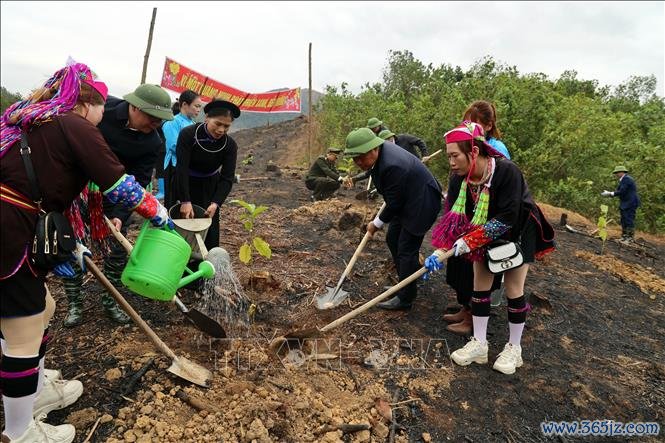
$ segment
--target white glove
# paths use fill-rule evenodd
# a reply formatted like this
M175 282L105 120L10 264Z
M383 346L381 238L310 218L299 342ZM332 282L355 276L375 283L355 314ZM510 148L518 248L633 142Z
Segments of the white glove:
M92 254L90 250L85 246L81 243L77 242L76 245L76 249L72 253L74 259L84 273L88 271L87 270L85 264L84 256L92 258Z
M607 197L615 195L614 194L614 192L605 190L601 193L601 196Z
M167 209L162 205L160 203L156 215L150 219L153 226L161 228L167 226L172 230L176 228L172 220L169 218Z
M461 238L460 238L453 244L454 250L455 248L454 256L458 256L471 252L471 250L466 242Z
M345 177L341 176L338 177L338 182L341 183L343 183L345 179Z

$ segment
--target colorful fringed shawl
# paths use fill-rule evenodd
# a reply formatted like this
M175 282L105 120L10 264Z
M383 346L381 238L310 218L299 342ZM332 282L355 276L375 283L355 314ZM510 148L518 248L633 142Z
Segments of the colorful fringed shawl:
M432 245L437 248L442 248L447 250L451 249L457 239L475 230L484 226L487 222L490 197L489 193L496 164L495 158L488 157L488 177L477 195L473 217L470 221L466 213L466 207L468 183L467 178L463 179L458 196L453 205L442 217L437 225L432 232ZM464 256L471 261L477 261L483 258L484 252L483 248L479 248Z

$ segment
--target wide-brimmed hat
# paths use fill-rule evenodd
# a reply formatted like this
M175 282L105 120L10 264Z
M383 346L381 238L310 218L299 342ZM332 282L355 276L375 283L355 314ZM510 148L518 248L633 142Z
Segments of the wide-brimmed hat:
M368 120L367 127L371 129L375 128L382 125L383 122L381 121L377 118L373 117Z
M346 148L343 154L348 157L355 157L366 153L379 146L384 143L384 140L375 134L368 128L360 128L354 130L349 133L346 139Z
M383 140L387 140L388 138L395 137L395 134L391 131L388 129L384 129L378 133L378 137L382 138Z
M329 153L339 154L343 152L344 151L340 148L334 147L329 147L327 150L328 154Z
M622 172L627 173L628 171L628 170L625 166L621 165L617 166L616 166L612 172L613 174L615 173Z
M210 112L216 109L228 109L231 113L233 118L236 119L240 116L241 112L238 106L237 106L231 102L219 99L216 99L207 104L204 108L204 113L208 114Z
M464 120L461 124L444 134L445 143L455 143L461 141L470 141L474 140L483 144L488 155L492 157L505 157L505 155L500 152L488 143L485 138L484 131L481 125L474 122Z
M173 120L174 116L171 107L171 99L168 93L158 85L148 84L144 84L137 87L134 92L127 94L123 97L126 101L135 106L144 113L163 120Z

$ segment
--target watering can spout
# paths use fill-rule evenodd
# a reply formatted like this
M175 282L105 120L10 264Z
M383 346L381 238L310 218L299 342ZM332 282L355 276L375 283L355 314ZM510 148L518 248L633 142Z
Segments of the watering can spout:
M208 279L213 277L215 273L215 269L213 265L210 261L205 260L200 263L196 272L194 272L187 276L182 278L178 284L178 288L181 288L194 281L200 278L204 278Z

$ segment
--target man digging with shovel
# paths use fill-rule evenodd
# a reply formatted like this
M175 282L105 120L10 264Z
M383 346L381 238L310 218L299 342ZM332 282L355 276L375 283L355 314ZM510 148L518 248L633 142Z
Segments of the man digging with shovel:
M374 220L367 225L367 231L372 235L389 222L386 241L396 267L401 282L419 269L419 250L425 234L433 224L441 208L441 186L423 163L419 159L393 143L384 140L377 136L368 128L361 128L353 131L347 136L344 155L351 157L356 165L364 171L369 171L378 192L383 196L386 206ZM418 293L416 283L412 282L390 299L377 305L381 308L391 310L409 310Z

